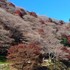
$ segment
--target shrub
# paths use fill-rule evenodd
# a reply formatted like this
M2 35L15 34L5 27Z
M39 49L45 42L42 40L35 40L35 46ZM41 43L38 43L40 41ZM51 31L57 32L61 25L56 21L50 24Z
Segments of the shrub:
M63 57L66 58L69 60L70 60L70 49L69 49L66 47L62 47L61 49L64 53L68 53Z
M23 17L23 16L27 14L25 10L21 8L17 9L16 9L14 13L15 14L21 17L22 19Z
M59 21L59 22L61 25L66 23L62 20Z
M24 42L28 42L28 41L21 31L17 28L11 28L10 31L10 37L15 40L11 43L14 44L12 45L22 43L24 40Z
M67 46L67 38L62 38L61 41L62 44L64 44L64 46Z
M22 34L18 29L13 28L12 30L11 28L11 39L12 37L15 41L13 42L18 43L22 42L23 35Z
M41 50L37 45L33 44L26 45L24 44L21 44L13 46L8 50L8 57L7 58L12 61L16 61L15 62L14 66L18 69L24 70L22 69L27 70L29 69L30 70L34 67L33 66L37 64L36 61L37 63L37 59L40 53L40 49ZM21 64L21 65L20 66L20 64Z
M36 13L34 12L29 12L30 15L37 18L38 17Z
M63 36L60 43L64 45L65 46L66 46L70 47L70 36Z
M39 34L44 34L44 30L42 29L38 29Z
M45 24L45 23L41 18L40 20L41 24Z

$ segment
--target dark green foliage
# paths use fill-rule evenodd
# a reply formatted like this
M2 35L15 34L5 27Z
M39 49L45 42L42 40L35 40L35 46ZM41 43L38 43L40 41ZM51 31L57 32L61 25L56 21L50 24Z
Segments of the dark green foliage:
M6 57L4 55L0 55L0 62L5 62L6 61Z
M66 37L64 37L62 38L60 43L64 45L65 46L66 46L70 47L70 43L69 45L68 40Z
M65 47L67 44L67 38L62 38L60 43L64 44Z
M0 51L0 62L5 62L6 61L7 49L3 48L1 48Z

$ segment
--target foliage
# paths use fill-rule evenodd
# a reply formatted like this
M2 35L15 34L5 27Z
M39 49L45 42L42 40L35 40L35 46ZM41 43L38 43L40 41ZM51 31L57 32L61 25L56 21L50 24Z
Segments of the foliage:
M52 59L47 59L46 58L46 62L41 64L41 66L40 66L35 70L42 70L40 69L47 70L68 70L70 68L68 67L62 62L58 60L54 59L53 58L53 62ZM51 60L51 62L49 61ZM48 65L47 66L47 64L48 64Z
M45 23L41 18L40 20L41 24L45 24Z
M51 65L50 65L47 67L51 70L67 70L67 68L62 62L54 60L56 61Z
M29 12L30 15L36 17L37 18L38 17L36 13L34 12Z
M66 47L62 47L61 50L66 53L68 53L62 58L68 58L66 59L70 60L70 49L69 49Z
M62 38L60 43L64 45L65 46L66 46L70 47L70 36L66 36L62 37Z
M6 61L6 57L2 55L0 55L0 62L5 62Z
M61 43L65 45L63 46L67 46L68 45L67 38L62 38Z
M13 38L15 40L14 43L18 43L22 42L23 35L22 34L20 31L14 28L12 28L11 31L12 35L11 33L11 38Z
M24 44L17 44L19 45L12 46L8 51L8 57L7 58L12 61L14 61L15 65L14 63L14 67L16 67L18 69L24 70L22 69L29 70L27 69L31 70L36 63L38 57L40 53L40 49L37 45L33 44L26 45Z

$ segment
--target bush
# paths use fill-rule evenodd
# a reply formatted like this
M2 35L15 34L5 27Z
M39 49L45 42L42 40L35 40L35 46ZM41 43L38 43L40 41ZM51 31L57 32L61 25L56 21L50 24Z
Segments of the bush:
M0 62L5 62L6 61L6 57L2 55L0 55Z
M60 43L64 45L65 46L66 46L70 47L70 36L63 36Z
M27 70L29 70L27 69L32 70L33 66L37 65L37 59L40 53L40 49L37 45L33 44L26 45L24 44L20 44L18 45L12 46L8 51L8 57L7 58L12 61L14 61L14 66L18 69L24 70L22 69Z
M67 46L68 42L67 43L67 38L62 38L60 43L63 44L65 45L63 46Z

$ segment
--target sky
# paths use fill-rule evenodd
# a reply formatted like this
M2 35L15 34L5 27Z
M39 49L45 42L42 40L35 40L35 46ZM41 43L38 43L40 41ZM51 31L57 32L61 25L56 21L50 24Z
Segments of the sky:
M17 6L18 6L25 9L26 10L35 12L39 15L45 16L53 18L60 20L63 20L67 22L68 20L69 22L70 14L70 0L7 0L9 1L16 5Z

